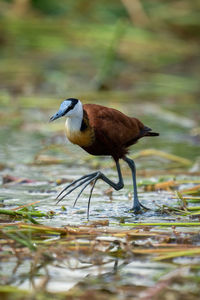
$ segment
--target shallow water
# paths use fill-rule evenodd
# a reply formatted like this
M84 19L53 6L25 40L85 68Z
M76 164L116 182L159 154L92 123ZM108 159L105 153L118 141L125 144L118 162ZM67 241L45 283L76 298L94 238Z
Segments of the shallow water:
M39 220L43 223L54 226L60 226L70 222L70 224L79 224L87 221L86 216L87 205L90 188L87 188L80 197L75 208L72 207L78 193L78 189L64 199L57 206L55 200L56 196L67 184L67 182L57 187L56 180L63 178L70 182L79 178L79 177L99 169L103 171L106 176L117 182L117 175L114 164L109 158L97 158L89 155L75 145L70 144L63 135L59 133L58 144L66 148L67 154L59 151L49 154L53 157L60 159L63 163L45 165L45 161L38 165L34 162L34 157L45 147L51 147L52 139L56 139L56 134L51 131L51 125L49 125L49 131L45 133L35 132L34 126L32 131L22 130L18 131L8 128L0 133L1 135L2 146L0 152L0 160L2 163L6 162L6 168L1 171L1 175L10 174L19 178L31 179L32 183L23 184L11 183L1 186L1 197L6 208L11 208L36 201L41 201L37 206L38 210L45 211L53 210L56 213L51 220ZM170 216L160 216L155 211L157 206L161 206L164 204L171 205L174 201L170 192L145 192L139 187L139 198L144 205L153 209L138 216L130 213L129 210L132 206L132 183L131 174L126 165L123 161L122 166L122 173L124 170L125 187L120 191L113 191L111 199L104 192L109 188L106 184L99 180L96 185L93 194L90 211L90 216L91 220L109 218L110 224L123 217L128 218L129 222L140 221L162 221ZM145 124L160 132L160 137L152 138L145 138L132 147L130 156L136 152L144 149L153 148L162 150L191 159L194 162L199 153L199 146L195 144L187 131L183 127L172 124L173 128L170 128L168 121L166 128L166 121L161 123L160 118L153 115L148 115L147 108L141 118ZM136 165L139 170L147 170L158 169L169 174L168 168L173 169L171 165L158 157L146 157L136 160ZM126 104L126 108L130 115L134 115L135 105ZM144 179L138 175L137 180L139 184ZM26 110L23 114L24 119L29 112ZM97 163L97 168L93 167L93 161ZM61 127L65 120L60 120ZM153 177L147 180L158 180ZM42 120L38 120L42 127ZM64 205L66 211L61 210ZM48 154L46 150L43 154Z
M74 208L72 207L79 191L75 191L56 205L55 196L69 183L57 184L57 180L64 179L70 182L84 175L99 169L113 181L117 181L115 166L109 158L100 158L92 157L76 146L67 142L62 132L64 119L56 125L47 124L48 117L53 112L36 110L31 115L31 109L21 110L20 117L24 124L17 129L5 123L0 131L1 145L0 150L0 162L4 166L0 172L1 176L11 175L19 179L25 179L31 182L26 183L15 181L1 185L1 200L3 208L10 209L33 202L36 210L46 212L54 211L51 217L36 218L38 222L45 225L56 227L88 224L87 215L87 206L90 188L84 191ZM192 162L190 167L184 167L158 157L149 157L139 158L135 160L138 172L137 181L139 185L138 192L140 202L151 209L138 215L129 211L132 206L132 186L131 173L123 161L122 166L122 172L124 176L125 185L124 189L105 194L108 187L105 183L99 180L96 185L92 197L90 211L90 221L109 220L109 227L115 229L120 228L119 222L131 223L146 222L150 223L191 221L191 217L161 212L158 208L164 205L173 206L179 203L173 197L172 191L144 191L143 180L156 181L161 177L170 178L193 180L197 178L192 174L183 175L194 165L199 153L198 138L191 134L192 130L197 124L192 119L192 114L190 110L183 116L174 105L167 110L172 110L171 114L167 111L163 118L152 109L152 104L128 103L124 105L114 102L110 106L118 108L129 114L140 118L144 123L160 133L160 137L143 139L130 150L130 157L142 149L154 148L190 159ZM153 286L160 275L175 270L177 265L170 263L163 263L153 262L146 258L138 258L134 260L114 259L105 255L103 265L96 265L84 259L82 263L76 258L67 258L65 262L47 265L47 270L41 269L38 278L27 277L32 264L26 260L22 262L13 277L12 273L18 262L15 258L3 263L1 269L7 278L11 278L10 283L26 289L39 285L46 271L50 279L46 289L50 291L66 291L88 276L92 277L100 275L102 282L113 282L116 271L119 279L115 287L131 284L149 287ZM145 177L141 175L144 170L158 173ZM48 162L43 157L41 162L36 158L40 155L46 155ZM183 260L175 263L181 266L185 264ZM186 228L176 229L185 232L191 230ZM52 164L51 157L56 158L56 162ZM194 226L193 232L198 231ZM66 281L70 275L70 280Z

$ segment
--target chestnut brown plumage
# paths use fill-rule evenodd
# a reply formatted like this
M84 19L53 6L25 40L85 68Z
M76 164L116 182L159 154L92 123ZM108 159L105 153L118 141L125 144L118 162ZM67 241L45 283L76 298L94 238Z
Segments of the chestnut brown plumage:
M145 208L138 200L136 180L136 170L134 161L126 156L129 147L137 142L141 137L157 136L159 135L136 118L130 117L115 109L95 104L82 104L79 99L70 98L62 102L59 110L55 115L51 117L50 122L62 116L66 116L65 130L68 138L71 142L78 145L92 155L98 155L111 156L114 160L116 164L119 180L117 184L113 182L100 172L96 172L84 176L79 179L74 181L61 191L57 198L61 197L58 202L62 200L67 195L79 186L83 186L75 201L75 205L78 198L86 187L93 181L93 184L90 193L88 204L88 218L89 216L89 209L92 192L97 180L101 179L118 191L120 189L124 186L119 163L119 159L123 159L129 166L132 172L134 192L133 203L133 211L136 213L140 211L141 207ZM68 190L63 196L62 194L67 190Z
M152 132L151 133L151 129L143 125L138 119L127 116L121 112L115 109L93 104L84 104L83 107L85 117L88 121L90 127L94 129L94 138L93 143L89 146L82 147L84 150L93 155L108 155L113 157L115 161L116 161L124 157L128 152L128 147L136 143L138 139L139 139L145 136L159 135Z

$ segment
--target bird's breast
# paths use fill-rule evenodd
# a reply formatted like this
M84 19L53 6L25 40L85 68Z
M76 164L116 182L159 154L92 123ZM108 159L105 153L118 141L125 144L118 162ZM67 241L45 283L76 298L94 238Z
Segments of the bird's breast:
M78 131L72 130L71 131L69 127L65 126L65 132L67 137L71 143L79 145L81 147L87 147L91 146L94 141L94 131L93 129L89 127L87 128L83 131L77 130Z

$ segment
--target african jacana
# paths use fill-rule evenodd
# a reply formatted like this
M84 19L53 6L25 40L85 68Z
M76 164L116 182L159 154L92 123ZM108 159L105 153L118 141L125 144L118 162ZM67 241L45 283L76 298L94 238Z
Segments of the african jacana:
M90 201L95 184L98 179L101 179L116 190L122 189L124 185L119 163L119 159L123 159L127 163L130 168L132 173L134 193L133 200L133 206L132 210L137 214L141 209L141 207L145 208L138 200L136 180L136 169L134 161L127 157L128 147L136 143L138 139L147 136L158 136L160 133L152 132L151 128L144 126L141 121L135 118L127 116L118 110L95 104L82 104L80 100L74 98L70 98L63 101L58 112L51 117L50 122L64 116L66 117L65 128L65 132L67 137L73 144L77 144L87 152L93 155L98 155L111 156L114 160L116 164L119 179L118 183L115 183L105 176L102 172L98 171L84 176L74 181L62 190L57 197L59 203L65 196L69 194L78 187L83 185L83 186L76 199L74 205L81 194L88 185L93 182L90 193L88 203L88 209L87 214L89 218L89 211ZM67 189L68 191L63 195L62 195Z

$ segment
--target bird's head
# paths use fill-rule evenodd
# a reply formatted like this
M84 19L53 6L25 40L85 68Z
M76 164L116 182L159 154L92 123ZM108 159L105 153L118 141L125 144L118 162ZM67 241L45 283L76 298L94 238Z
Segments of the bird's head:
M51 117L49 121L51 122L59 118L64 116L69 117L81 117L82 111L82 105L80 101L80 100L74 98L71 98L64 100L61 104L59 109L57 113L56 113Z

